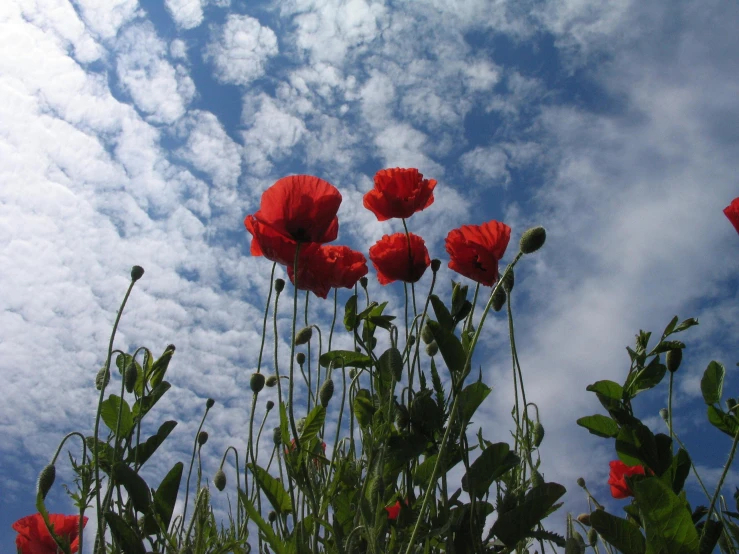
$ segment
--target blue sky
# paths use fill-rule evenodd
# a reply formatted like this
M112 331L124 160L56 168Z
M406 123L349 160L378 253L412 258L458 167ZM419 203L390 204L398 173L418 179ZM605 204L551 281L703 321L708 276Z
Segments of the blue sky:
M143 344L160 353L169 342L178 345L170 376L173 386L156 417L181 421L150 471L158 476L187 455L206 397L214 397L206 472L213 473L227 444L243 445L249 373L253 372L271 263L251 257L242 218L257 209L261 192L285 174L308 173L327 179L342 191L340 242L365 251L384 234L400 230L397 223L379 223L360 203L377 169L413 166L438 182L435 204L409 221L411 230L425 237L432 256L447 261L442 241L451 228L498 218L513 227L513 244L528 226L544 224L549 236L545 249L519 266L516 289L517 336L529 397L539 404L547 434L542 448L544 476L568 487L566 508L578 514L585 506L574 479L583 475L603 501L611 444L588 435L573 422L600 409L584 386L599 379L622 380L629 365L624 348L640 328L660 332L674 314L701 320L685 337L688 347L677 382L675 423L709 484L716 482L729 445L728 438L706 427L699 377L712 358L724 363L729 371L727 394L736 386L739 237L720 211L739 193L739 69L738 4L720 1L608 2L491 0L391 2L356 0L245 2L224 0L11 0L0 3L0 376L5 396L0 408L0 552L12 551L12 521L33 511L34 481L66 432L91 429L96 393L91 384L104 359L107 337L133 263L147 269L126 310L116 346L131 350ZM488 321L482 372L494 391L477 418L491 439L508 440L512 386L502 318ZM656 430L667 392L663 387L636 406ZM401 287L380 287L370 274L372 296L400 302ZM324 324L332 306L311 300L311 319ZM55 487L49 502L58 511L70 510L61 487ZM739 473L730 471L727 492L739 484ZM71 475L60 463L59 480ZM442 287L454 276L445 269Z

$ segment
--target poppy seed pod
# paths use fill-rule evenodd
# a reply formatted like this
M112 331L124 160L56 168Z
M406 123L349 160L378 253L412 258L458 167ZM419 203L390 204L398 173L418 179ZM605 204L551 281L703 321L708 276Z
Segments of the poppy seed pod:
M135 364L131 362L128 366L125 371L124 380L125 388L128 393L132 393L134 389L137 380L138 374L138 370Z
M664 421L667 421L668 419L668 410L664 408L663 408L659 410L659 413L661 417Z
M304 364L306 360L306 356L303 352L299 352L296 356L296 360L299 365L303 365Z
M538 225L537 227L531 228L524 232L520 240L520 249L523 254L530 254L540 249L544 245L546 238L546 232L544 228Z
M352 379L356 378L357 372L355 368L351 368L349 372L349 377Z
M272 375L268 377L267 376L265 383L267 387L273 387L277 384L278 380L277 376L273 375Z
M539 447L544 437L545 432L542 424L538 422L533 426L533 432L534 446Z
M432 342L426 346L426 353L431 357L435 356L438 352L438 344L434 341Z
M586 513L582 513L577 516L577 521L578 521L584 525L589 526L591 525L590 520L590 514Z
M138 281L143 275L144 273L144 269L140 266L133 266L131 270L131 280L134 282Z
M311 326L302 329L296 334L295 341L295 345L302 345L307 343L311 340L313 331Z
M440 260L435 258L431 260L431 264L430 266L433 272L435 273L439 271L441 265L441 261Z
M265 378L264 374L258 373L253 373L250 379L250 387L252 391L256 394L260 392L264 388L265 382Z
M367 277L361 277L359 281L360 285L363 289L366 289L368 284L368 280Z
M197 441L200 446L206 445L205 444L207 443L209 436L207 432L206 431L202 431L198 434Z
M37 493L41 494L43 499L45 499L55 480L56 473L55 464L49 464L43 468L39 475L37 483Z
M493 308L496 312L501 310L505 303L506 299L506 294L502 286L499 286L495 291L493 298Z
M268 513L268 519L270 523L274 523L276 521L277 517L276 511L272 510Z
M223 491L226 485L227 480L225 474L222 469L219 469L214 476L213 480L214 484L219 491Z
M280 427L275 427L273 430L273 442L275 446L279 446L281 443L281 431Z
M327 407L328 404L333 395L334 391L334 384L333 380L329 378L322 385L319 391L319 398L320 402L323 407Z
M408 338L408 344L409 346L413 346L415 344L416 340L416 339L415 335L410 334Z
M206 402L206 406L208 410L209 409L213 407L215 403L215 400L211 398L208 398Z
M433 342L434 342L434 337L433 333L429 327L427 326L429 325L424 325L421 332L421 338L425 344L429 344Z
M283 279L279 278L275 280L274 284L275 290L279 293L283 291L285 286L285 282Z
M103 366L98 372L95 379L96 389L101 390L107 386L110 380L110 372L106 370Z
M584 488L586 485L585 480L581 477L579 477L576 482L579 487Z
M274 407L275 404L274 403L272 400L268 400L266 404L266 409L267 411L271 411Z
M674 349L667 352L666 357L666 367L671 373L675 373L678 369L681 363L682 359L682 349Z

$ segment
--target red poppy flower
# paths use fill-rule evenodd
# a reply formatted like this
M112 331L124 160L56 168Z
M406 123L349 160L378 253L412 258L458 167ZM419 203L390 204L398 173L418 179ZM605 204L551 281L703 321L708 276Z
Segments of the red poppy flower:
M608 483L611 488L611 493L614 498L621 499L633 496L633 492L626 481L625 477L630 477L634 475L645 475L645 468L639 465L635 466L628 466L619 460L610 461L610 473Z
M511 229L503 223L496 221L490 221L479 226L465 225L448 233L445 244L446 249L450 256L449 268L485 286L492 286L498 279L498 264L506 250L510 237Z
M37 513L20 519L13 523L12 528L19 534L16 538L16 546L21 554L54 554L58 553L58 548L47 528L41 515ZM49 520L57 536L70 542L71 552L76 553L79 547L79 517L60 514L49 514ZM89 519L84 516L83 521L83 529Z
M334 186L319 178L306 175L296 175L280 179L263 193L259 210L255 214L247 216L245 220L246 229L253 237L251 248L252 255L263 255L270 260L286 265L294 263L294 257L297 244L310 242L325 243L335 240L338 233L338 220L336 216L342 198L339 192Z
M411 233L409 234L410 242L404 233L398 233L391 235L386 235L369 249L369 257L377 272L378 280L382 286L397 280L414 283L420 279L430 264L430 259L428 251L422 238Z
M733 225L739 234L739 196L731 202L731 204L724 209L724 213Z
M379 221L383 221L393 218L406 218L432 204L434 200L433 190L437 183L434 179L423 179L423 175L415 168L393 168L378 171L374 178L375 187L364 195L363 203L365 207L374 213Z
M298 265L298 288L302 290L309 290L315 293L317 297L326 298L330 289L334 287L352 288L360 278L368 273L367 261L364 255L345 246L324 246L313 243L300 251ZM294 284L294 268L288 264L288 276Z
M389 520L397 520L401 509L401 503L398 499L395 504L385 507L386 512L387 510Z

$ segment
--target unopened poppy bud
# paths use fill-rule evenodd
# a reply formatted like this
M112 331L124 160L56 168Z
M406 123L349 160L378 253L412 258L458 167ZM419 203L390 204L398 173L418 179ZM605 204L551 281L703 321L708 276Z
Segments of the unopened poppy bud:
M41 494L43 499L45 499L55 480L56 473L55 464L49 464L43 468L39 475L37 485L37 493Z
M532 474L531 479L532 487L535 488L543 485L544 481L543 477L538 471L534 471Z
M253 373L250 379L250 388L255 394L260 392L263 388L265 384L265 378L264 374L258 373Z
M585 480L581 477L579 477L576 481L577 485L583 488L586 486Z
M501 310L505 303L506 299L506 294L502 286L499 286L495 291L493 298L493 308L496 312Z
M128 393L132 393L134 389L138 375L138 370L135 364L131 363L125 370L124 379L125 388Z
M571 552L578 554L585 554L586 550L586 545L584 540L581 534L577 531L573 531L572 538L575 542L576 548ZM569 554L570 550L565 551Z
M362 276L359 281L360 285L363 289L366 289L368 284L368 280L366 276Z
M399 405L397 408L396 419L396 423L399 428L403 429L407 427L409 422L409 413L407 407L404 405Z
M514 286L514 273L512 268L504 275L502 285L506 292L510 294Z
M682 359L682 349L674 349L667 352L666 357L666 367L671 373L675 373L678 369L681 363Z
M271 411L274 407L275 404L274 403L272 400L268 400L266 404L266 409L267 411Z
M429 344L433 342L434 340L434 336L432 330L427 326L429 325L424 325L421 332L421 338L425 344Z
M667 421L668 419L668 410L664 408L663 408L659 410L659 413L661 417L664 421Z
M435 356L438 352L438 345L435 341L433 342L432 342L426 346L426 353L431 357Z
M211 398L208 398L206 402L206 405L207 409L211 409L214 405L215 404L215 400Z
M275 427L273 430L273 442L275 446L279 446L281 443L281 431L280 427Z
M584 525L589 526L591 525L590 520L590 514L586 513L582 513L576 517L577 520Z
M588 532L587 534L589 546L593 547L596 545L598 536L597 531L593 528L591 528Z
M333 380L329 378L322 385L319 391L319 399L323 407L327 406L334 393L334 384Z
M408 338L408 342L409 346L413 346L414 345L416 341L416 337L415 336L411 334Z
M431 268L434 273L438 272L440 268L442 262L438 259L432 259L431 262Z
M306 359L306 355L302 352L298 352L296 356L296 360L299 365L303 365L305 363Z
M138 281L143 275L144 273L144 269L140 266L136 266L136 265L132 267L131 272L131 280L134 282Z
M200 446L206 445L205 444L207 443L209 436L207 432L206 431L202 431L198 434L197 441Z
M166 347L165 351L170 351L174 352L176 349L175 345L174 344L170 344Z
M355 368L351 368L349 372L349 377L352 379L356 378L357 372Z
M274 285L275 289L278 293L282 292L285 286L285 282L283 279L279 278L275 280Z
M227 480L225 474L222 469L219 469L214 476L213 480L214 484L219 491L223 491L226 485Z
M95 379L96 389L101 390L109 384L110 378L110 372L106 370L103 366L98 372Z
M270 523L274 523L276 521L277 517L276 511L272 510L268 513L268 519Z
M537 421L533 428L533 432L534 446L539 447L544 437L545 433L543 425Z
M274 387L277 383L278 379L276 375L272 375L268 377L267 376L265 383L267 387Z
M544 244L546 239L546 232L544 228L540 226L526 230L523 234L520 240L520 249L523 254L529 254L534 252L541 248Z
M313 329L309 326L302 329L296 334L295 343L297 345L302 345L307 343L311 340L312 336Z

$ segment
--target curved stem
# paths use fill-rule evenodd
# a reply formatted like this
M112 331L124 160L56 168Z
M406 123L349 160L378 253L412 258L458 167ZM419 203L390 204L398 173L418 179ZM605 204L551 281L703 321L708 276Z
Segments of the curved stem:
M707 516L707 520L710 518L715 506L717 499L719 496L724 481L732 463L739 443L739 433L737 433L734 438L728 460L727 460L708 509ZM701 541L708 526L704 524L701 534ZM719 520L721 520L721 514L717 513Z
M182 519L184 525L186 518L187 507L188 503L189 491L189 487L191 476L192 469L194 464L194 460L197 452L198 446L198 438L210 408L206 404L206 410L201 420L200 424L196 433L194 442L193 451L189 468L188 477L186 484L186 493Z

